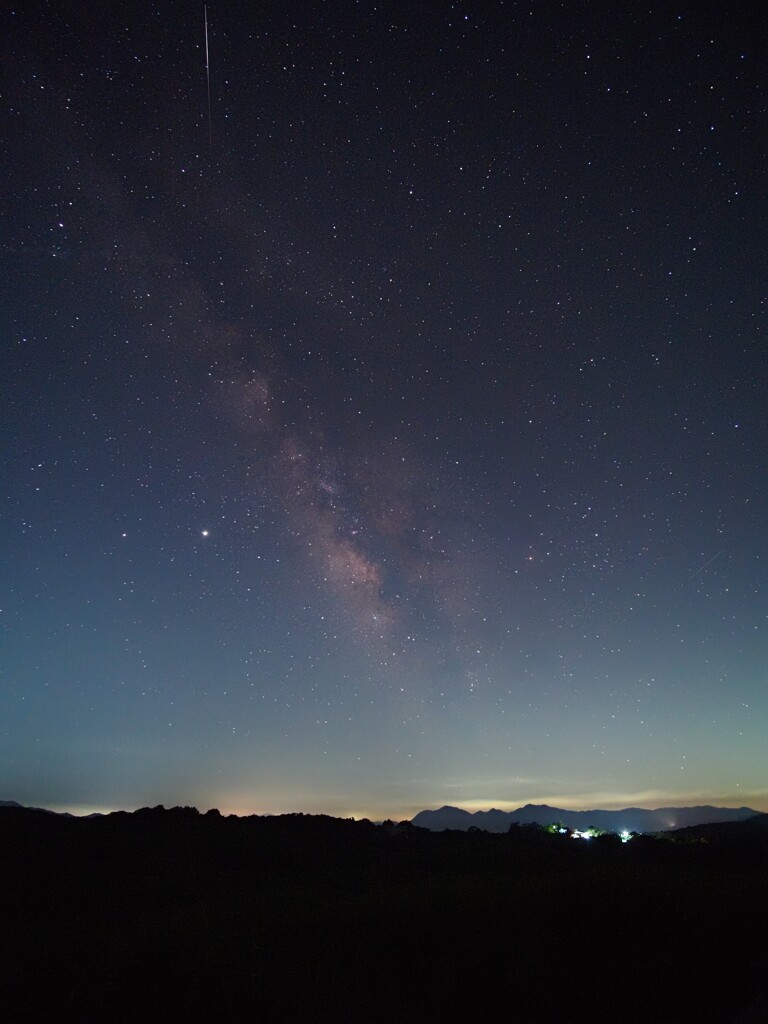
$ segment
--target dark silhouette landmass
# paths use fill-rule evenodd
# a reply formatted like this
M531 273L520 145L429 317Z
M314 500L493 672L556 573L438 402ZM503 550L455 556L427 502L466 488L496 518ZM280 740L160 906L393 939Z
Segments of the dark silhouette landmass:
M655 809L632 807L616 810L572 810L545 805L528 804L509 812L496 809L473 812L450 806L444 806L437 810L424 810L414 816L413 824L435 831L476 827L493 832L506 832L511 824L546 824L558 822L568 828L581 829L592 827L609 831L657 832L706 823L743 820L759 813L750 807L727 808L708 805L689 807L666 807Z
M766 970L768 902L768 815L634 838L625 843L610 832L586 841L524 823L499 834L480 830L432 832L408 822L373 823L306 815L234 817L187 808L156 808L83 819L13 806L0 808L0 1019L7 1022L64 1020L125 1022L181 1021L390 1021L427 1024L467 1020L542 1024L557 1021L729 1022L761 1018L760 989Z

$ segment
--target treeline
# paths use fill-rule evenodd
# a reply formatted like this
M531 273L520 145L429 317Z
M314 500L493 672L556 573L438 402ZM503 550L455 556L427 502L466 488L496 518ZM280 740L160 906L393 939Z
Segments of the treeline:
M584 841L534 826L519 826L502 835L476 831L435 833L404 823L356 821L309 815L240 818L186 808L150 809L81 820L17 808L0 808L0 956L5 967L0 994L0 1020L219 1020L448 1022L461 1018L524 1022L588 1020L731 1022L758 993L768 898L768 830L759 825L634 838L626 844L611 834Z

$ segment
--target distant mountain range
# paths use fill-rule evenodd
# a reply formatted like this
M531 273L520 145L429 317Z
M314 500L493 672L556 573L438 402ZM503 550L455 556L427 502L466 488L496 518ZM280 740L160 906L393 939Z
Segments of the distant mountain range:
M445 806L437 810L422 810L412 820L414 825L437 831L448 829L466 831L472 826L490 832L506 832L511 824L535 824L546 825L557 822L568 828L585 829L591 826L606 831L658 832L704 824L745 820L760 813L748 807L728 808L711 806L673 807L650 809L633 807L620 810L571 810L543 805L527 804L517 809L507 812L495 809L473 813L457 807Z
M0 808L16 808L28 810L39 811L60 817L78 817L67 812L56 812L46 808L32 807L28 807L12 800L8 801L0 800ZM93 818L103 816L98 811L81 817Z
M0 808L4 807L11 808L23 808L29 810L41 810L47 813L54 814L58 812L49 811L45 808L31 807L25 807L25 805L20 804L16 801L8 801L0 800ZM63 812L61 816L71 817L71 815L67 812Z
M730 808L710 806L672 807L649 809L632 807L614 811L597 809L581 811L554 807L547 805L528 804L508 813L498 809L473 812L451 806L444 806L437 810L422 810L411 820L414 825L434 831L453 830L466 831L472 827L495 833L507 832L511 824L534 824L545 825L559 823L568 828L585 829L592 827L611 832L629 831L650 833L682 829L711 824L742 822L755 817L768 818L750 807ZM71 818L76 817L67 812L55 812L45 808L25 807L17 802L0 800L0 808L15 808L45 813L55 817ZM98 818L103 816L97 812L81 817L86 818Z

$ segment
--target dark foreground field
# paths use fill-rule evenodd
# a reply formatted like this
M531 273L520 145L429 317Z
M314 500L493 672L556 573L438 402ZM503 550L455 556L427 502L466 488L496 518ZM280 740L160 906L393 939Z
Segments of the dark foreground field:
M0 808L0 1021L21 1021L374 1021L413 1022L484 1021L531 1022L568 1021L735 1022L758 997L768 941L768 831L764 821L689 831L687 842L639 837L624 845L610 837L582 842L524 827L509 835L428 832L319 817L225 818L188 809L154 810L83 820L12 808Z

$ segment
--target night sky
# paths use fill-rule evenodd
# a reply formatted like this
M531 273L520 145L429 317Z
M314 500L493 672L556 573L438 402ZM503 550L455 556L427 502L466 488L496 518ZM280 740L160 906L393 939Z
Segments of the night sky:
M203 5L190 3L24 4L4 18L2 267L2 390L0 798L80 812L166 803L246 813L300 811L399 819L438 805L512 808L528 801L580 807L719 802L768 809L768 599L766 265L768 171L768 28L757 4L346 3L210 3L208 16L210 118Z

